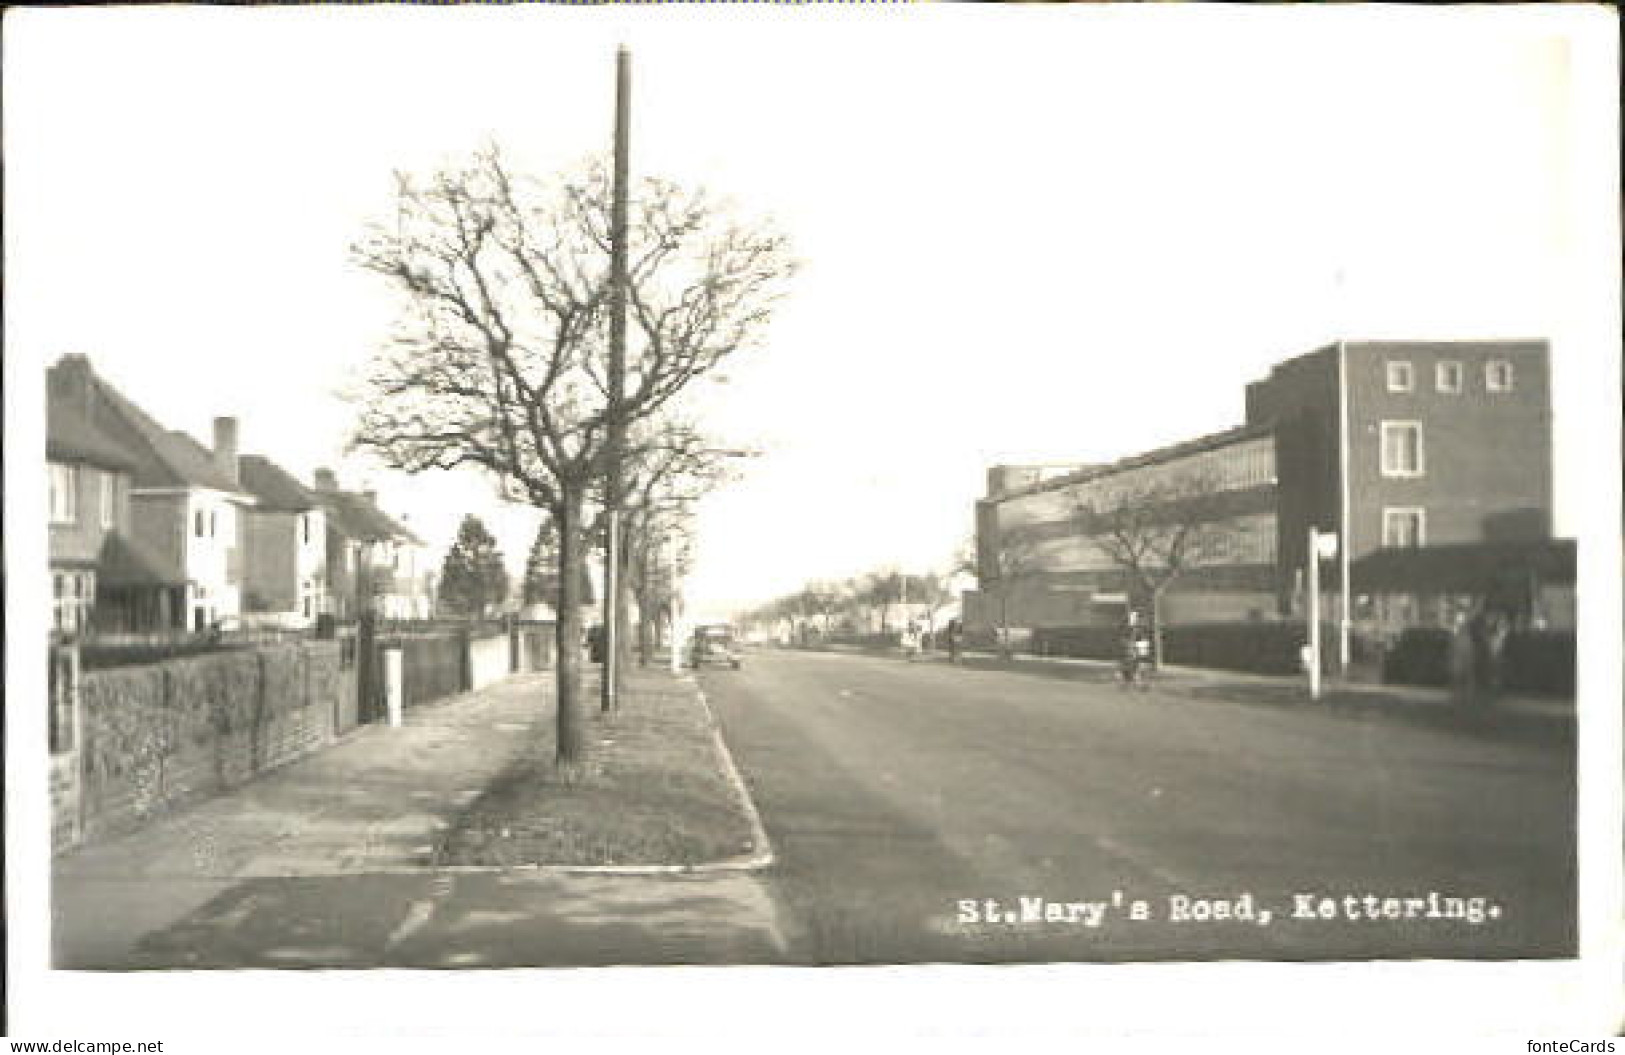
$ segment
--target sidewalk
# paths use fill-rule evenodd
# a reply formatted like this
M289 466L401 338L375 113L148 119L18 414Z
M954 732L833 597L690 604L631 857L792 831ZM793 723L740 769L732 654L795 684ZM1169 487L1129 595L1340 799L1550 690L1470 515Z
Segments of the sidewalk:
M1541 739L1572 739L1577 707L1574 700L1515 695L1502 696L1486 709L1466 710L1456 704L1449 689L1341 680L1334 677L1325 679L1321 700L1310 700L1306 678L1277 676L1166 664L1155 676L1153 685L1156 690L1194 697L1264 705L1314 706L1333 713L1376 714L1403 720L1471 728L1478 731L1529 734ZM987 651L962 651L960 664L977 669L1003 669L1067 679L1111 683L1117 679L1116 664L1108 660L1037 656L1018 653L1006 661ZM880 651L853 646L830 645L823 650L901 657L899 651ZM924 661L948 664L946 654L932 651L923 657Z
M578 959L637 944L624 914L671 932L740 941L761 959L777 942L770 904L748 875L722 876L709 885L693 881L679 893L646 877L563 876L540 871L461 870L457 876L429 867L441 833L554 722L552 674L515 676L482 690L408 710L403 728L367 725L336 744L219 797L159 818L122 837L78 848L53 862L54 957L61 967L432 965L550 962L550 946L570 945ZM477 947L457 949L455 963L432 937L452 917L506 920ZM620 922L614 943L600 944L582 921ZM688 909L676 920L659 908L677 896ZM609 736L589 718L589 736Z

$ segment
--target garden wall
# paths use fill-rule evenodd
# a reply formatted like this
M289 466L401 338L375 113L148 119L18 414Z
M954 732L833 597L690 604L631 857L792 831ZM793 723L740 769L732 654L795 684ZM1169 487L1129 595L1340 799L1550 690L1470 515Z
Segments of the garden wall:
M469 688L476 691L507 677L511 672L510 637L505 633L492 636L469 638L468 647Z
M217 793L332 741L347 683L353 696L353 682L340 667L339 646L328 641L173 660L165 663L80 673L77 682L77 731L72 750L53 754L53 828L58 846L128 828L172 805Z

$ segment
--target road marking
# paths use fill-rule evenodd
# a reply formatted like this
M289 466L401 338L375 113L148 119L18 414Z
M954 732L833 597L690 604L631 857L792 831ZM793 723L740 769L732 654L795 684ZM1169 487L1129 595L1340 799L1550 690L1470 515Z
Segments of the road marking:
M455 881L451 875L437 873L430 884L429 897L412 902L405 916L387 938L384 945L386 951L391 950L424 927L432 917L436 903L449 896Z

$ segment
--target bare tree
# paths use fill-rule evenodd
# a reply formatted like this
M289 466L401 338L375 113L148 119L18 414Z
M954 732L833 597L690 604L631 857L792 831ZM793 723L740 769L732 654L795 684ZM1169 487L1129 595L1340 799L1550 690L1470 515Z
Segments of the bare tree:
M421 181L397 174L397 213L390 222L373 224L352 250L359 265L385 278L403 300L403 312L392 342L377 353L371 366L354 446L371 451L391 466L411 473L473 465L494 477L504 497L534 505L552 516L559 548L557 760L565 778L576 776L585 760L586 740L581 722L580 587L588 537L585 504L607 465L611 187L602 163L547 184L510 173L495 148L484 149L464 166L449 168ZM622 421L632 430L729 356L757 345L792 267L783 237L764 228L731 224L704 198L663 181L646 179L635 189L628 241L629 319Z
M993 537L977 540L976 544L962 548L955 571L972 571L977 575L979 591L992 596L998 607L999 617L998 651L1001 658L1008 659L1012 652L1010 616L1010 602L1024 584L1036 578L1043 568L1037 540L1025 527L998 531Z
M643 663L647 664L653 626L647 616L659 603L650 587L665 578L660 569L659 550L671 531L669 514L671 503L695 500L730 479L728 453L692 423L669 408L636 424L628 436L621 471L621 533L619 591L616 616L619 626L630 626L630 611L635 600L639 611L638 645ZM632 635L622 633L617 640L622 669L629 669L633 645ZM601 515L592 523L592 536L602 544L607 538L605 518Z
M1074 494L1075 519L1079 529L1099 551L1126 573L1132 593L1149 606L1155 666L1163 665L1163 598L1168 589L1199 561L1220 555L1239 531L1220 485L1213 475L1196 469L1174 475L1150 477L1091 496Z

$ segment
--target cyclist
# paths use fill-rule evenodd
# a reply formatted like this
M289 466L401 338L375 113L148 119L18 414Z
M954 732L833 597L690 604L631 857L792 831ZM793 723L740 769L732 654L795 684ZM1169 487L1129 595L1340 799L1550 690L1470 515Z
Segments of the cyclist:
M1124 687L1135 685L1146 689L1151 663L1151 642L1137 611L1131 611L1122 636L1120 661L1118 675Z

